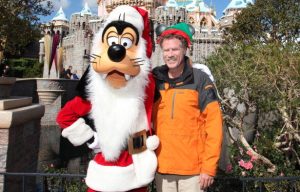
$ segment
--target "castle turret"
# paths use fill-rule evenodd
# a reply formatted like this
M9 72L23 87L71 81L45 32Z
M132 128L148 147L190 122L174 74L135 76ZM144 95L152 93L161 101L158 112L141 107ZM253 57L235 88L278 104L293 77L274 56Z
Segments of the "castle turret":
M51 21L43 25L42 28L45 36L40 40L40 61L44 61L44 66L43 77L47 78L50 77L58 77L59 72L62 68L62 64L58 58L61 58L62 54L62 48L61 51L57 52L57 48L61 46L62 42L62 39L68 34L69 30L69 22L65 15L64 11L63 10L61 6L60 8L56 14Z
M254 4L254 0L231 0L231 1L225 9L224 8L223 14L224 14L220 19L220 29L223 30L232 26L233 23L237 14L239 13L244 9L250 4Z
M92 13L92 12L87 2L85 4L81 11L72 14L70 21L70 33L64 40L63 49L64 47L64 59L63 61L64 67L72 66L73 70L77 70L78 74L81 76L84 72L89 64L88 59L84 56L90 53L93 36L99 29L101 22L98 15Z
M209 34L218 32L218 23L219 23L215 16L216 16L215 10L205 4L203 0L193 0L193 2L187 5L186 8L188 12L188 20L189 24L193 25L193 27L197 30L195 31L199 31L203 33L209 33Z

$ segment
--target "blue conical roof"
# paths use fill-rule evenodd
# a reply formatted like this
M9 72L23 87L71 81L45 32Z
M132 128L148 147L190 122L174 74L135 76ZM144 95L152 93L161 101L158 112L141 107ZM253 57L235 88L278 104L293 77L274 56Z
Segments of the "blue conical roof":
M63 10L61 6L59 10L60 11L58 11L52 20L53 21L68 21L68 19L67 19Z
M187 4L185 8L186 8L187 11L192 12L196 10L197 6L197 0L193 0L191 3Z
M199 8L200 10L198 11L203 12L210 12L211 10L211 8L206 5L203 0L200 0L199 4Z
M166 7L173 7L178 8L178 5L176 0L168 0L167 4L166 2Z
M248 4L254 4L254 0L231 0L231 1L228 6L227 6L223 12L224 12L228 9L241 9L246 8Z
M81 16L86 15L92 15L92 13L89 7L87 2L86 2L84 7L81 11L80 14Z

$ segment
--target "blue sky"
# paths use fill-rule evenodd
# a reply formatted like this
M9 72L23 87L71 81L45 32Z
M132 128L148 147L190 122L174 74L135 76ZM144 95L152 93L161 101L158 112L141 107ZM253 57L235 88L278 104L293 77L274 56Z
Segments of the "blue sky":
M41 18L41 21L44 22L50 21L54 16L58 10L60 6L62 6L67 18L70 19L71 14L77 12L81 11L85 2L87 2L95 15L97 12L97 0L50 0L53 2L54 6L52 14L49 16ZM215 7L217 14L217 18L219 18L221 17L223 13L222 14L223 11L230 2L230 0L204 0L204 1L207 5L211 5Z

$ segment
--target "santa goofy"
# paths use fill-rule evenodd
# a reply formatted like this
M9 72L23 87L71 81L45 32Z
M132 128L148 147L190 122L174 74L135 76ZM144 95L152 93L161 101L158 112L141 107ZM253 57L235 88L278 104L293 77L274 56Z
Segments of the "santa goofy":
M75 146L88 145L95 153L94 159L89 162L86 180L89 192L98 191L146 191L146 186L153 180L157 165L157 160L154 151L160 143L156 135L151 135L150 120L154 91L154 81L150 73L151 40L149 34L149 26L148 15L146 11L137 7L125 6L116 7L109 15L103 27L95 36L91 54L91 64L81 79L78 85L79 94L62 108L57 117L57 122L62 129L62 136L66 138Z

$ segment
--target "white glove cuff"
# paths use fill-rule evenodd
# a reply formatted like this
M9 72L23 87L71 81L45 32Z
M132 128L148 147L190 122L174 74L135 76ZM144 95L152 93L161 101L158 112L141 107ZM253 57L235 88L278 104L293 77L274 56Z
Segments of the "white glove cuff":
M93 133L94 133L90 127L86 124L83 118L80 118L76 121L70 126L62 130L62 136L68 139L74 146L78 146L81 145L93 137Z

